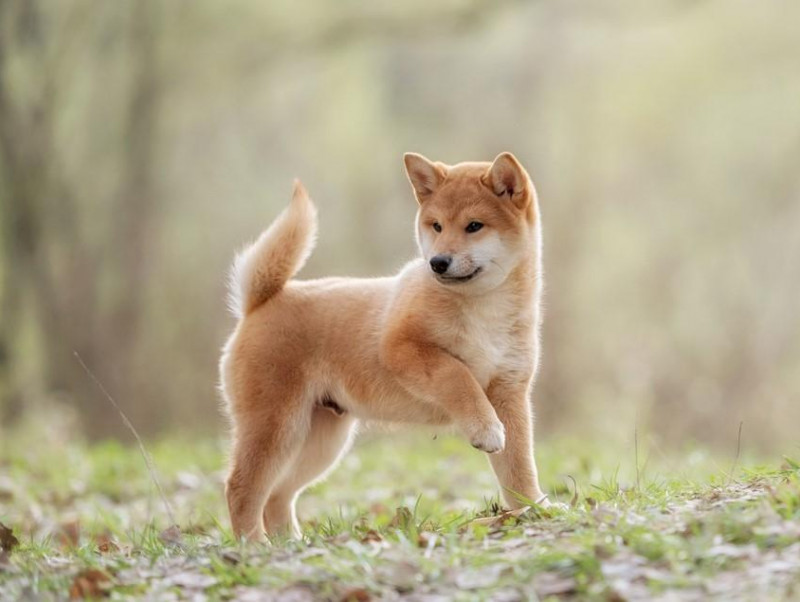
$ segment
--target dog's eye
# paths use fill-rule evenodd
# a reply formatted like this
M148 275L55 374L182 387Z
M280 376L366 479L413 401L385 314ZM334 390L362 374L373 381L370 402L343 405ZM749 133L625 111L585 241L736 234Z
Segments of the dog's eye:
M432 226L433 228L437 233L442 231L442 227L438 222L434 222Z
M483 224L479 222L473 221L468 224L466 228L465 227L466 232L471 233L477 232L479 230L483 227Z

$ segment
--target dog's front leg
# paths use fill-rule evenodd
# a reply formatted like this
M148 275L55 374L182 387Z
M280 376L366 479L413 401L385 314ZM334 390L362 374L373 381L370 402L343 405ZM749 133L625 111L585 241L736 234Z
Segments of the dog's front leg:
M549 505L540 487L534 456L533 433L533 416L531 403L529 399L529 382L508 382L497 379L491 382L487 390L488 397L506 429L506 447L502 452L490 456L490 461L500 484L506 503L512 508L518 508L526 505L531 501L544 505Z
M383 363L406 390L416 397L426 402L439 405L457 424L474 447L491 454L501 452L505 446L505 429L481 387L465 364L439 347L422 340L403 337L392 337L385 341L382 349Z

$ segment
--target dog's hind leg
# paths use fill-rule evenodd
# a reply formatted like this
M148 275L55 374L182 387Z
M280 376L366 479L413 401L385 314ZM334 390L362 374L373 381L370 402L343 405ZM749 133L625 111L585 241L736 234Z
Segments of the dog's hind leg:
M256 541L263 540L262 510L270 493L290 467L293 459L299 451L309 429L312 405L303 403L302 393L298 388L285 386L270 392L271 402L253 404L246 412L234 411L235 425L235 437L230 470L226 483L226 494L234 535Z
M295 502L300 492L313 483L322 479L333 469L350 445L356 421L348 412L340 414L325 407L318 406L313 409L311 425L301 451L295 458L281 480L272 491L263 509L264 524L268 535L278 534L300 536L300 531L295 512Z

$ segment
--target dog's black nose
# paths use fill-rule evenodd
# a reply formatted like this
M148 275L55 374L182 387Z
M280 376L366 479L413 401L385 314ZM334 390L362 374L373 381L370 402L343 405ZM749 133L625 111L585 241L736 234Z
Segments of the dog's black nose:
M430 259L430 265L433 271L438 274L442 274L446 272L448 268L452 261L451 257L447 255L437 255Z

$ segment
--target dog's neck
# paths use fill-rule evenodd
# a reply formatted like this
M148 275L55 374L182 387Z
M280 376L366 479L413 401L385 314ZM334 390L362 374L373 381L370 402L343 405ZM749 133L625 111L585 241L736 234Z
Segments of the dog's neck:
M520 299L524 304L538 299L542 286L541 262L537 255L525 259L514 266L501 284L485 293L488 296L506 297L511 296Z

